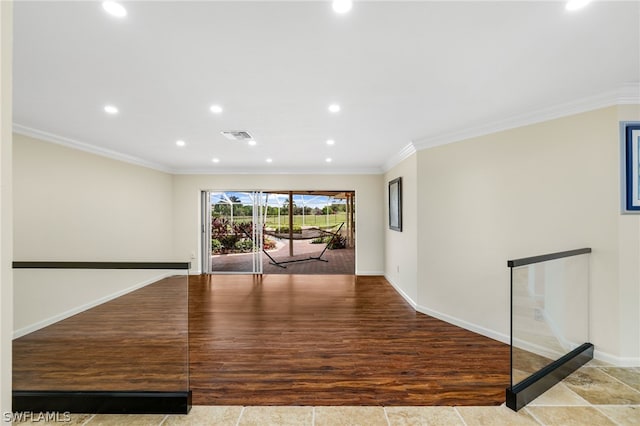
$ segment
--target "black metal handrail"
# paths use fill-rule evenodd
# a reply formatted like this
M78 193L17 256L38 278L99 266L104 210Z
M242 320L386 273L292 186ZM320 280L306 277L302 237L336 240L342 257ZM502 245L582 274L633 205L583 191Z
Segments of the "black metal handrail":
M507 267L517 267L537 263L548 261L556 259L574 256L591 253L593 249L589 248L582 248L578 249L560 252L535 256L507 261Z
M191 266L191 262L103 262L81 261L14 261L12 265L13 269L168 269L189 270Z

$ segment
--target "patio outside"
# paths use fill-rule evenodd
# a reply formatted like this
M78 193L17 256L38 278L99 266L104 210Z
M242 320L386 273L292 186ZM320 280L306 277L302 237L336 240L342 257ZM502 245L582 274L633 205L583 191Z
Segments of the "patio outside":
M347 191L310 191L255 193L257 192L210 192L211 240L211 273L253 273L256 262L261 262L263 273L306 274L355 274L355 247L354 193ZM253 243L260 238L261 244ZM255 258L261 255L261 261Z

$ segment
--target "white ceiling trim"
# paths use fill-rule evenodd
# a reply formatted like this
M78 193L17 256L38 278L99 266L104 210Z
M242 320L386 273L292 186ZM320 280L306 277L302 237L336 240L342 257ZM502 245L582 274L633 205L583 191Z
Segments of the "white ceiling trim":
M522 114L476 127L464 129L435 136L414 140L413 144L417 150L422 150L477 137L560 118L610 106L630 104L640 104L640 83L629 83L618 89L570 102L538 110L530 113Z
M382 170L386 172L409 157L417 152L414 145L411 141L410 143L406 145L403 149L396 154L392 156L389 160L384 163Z
M128 163L168 173L173 173L173 170L162 165L155 163L136 157L124 154L111 150L99 147L65 137L24 126L17 123L13 123L13 132L19 134L71 148L97 155Z
M180 170L169 168L163 165L147 161L143 159L96 146L47 132L31 128L17 123L13 123L13 132L22 135L53 143L104 157L176 175L182 174L186 175L205 174L213 175L246 174L299 174L303 175L312 174L316 175L320 174L335 175L341 174L350 175L381 174L383 169L377 167L372 168L342 169L333 167L330 171L328 168L309 169L268 167L244 169L222 168L214 166L204 169Z
M271 167L249 168L221 168L215 167L215 169L198 169L174 171L173 174L178 175L372 175L378 175L382 173L382 169L378 168L340 169L334 168L330 170L326 168L307 168L303 169L295 168L279 168Z
M617 105L634 104L640 104L640 83L629 83L618 89L578 100L501 120L481 126L448 133L433 137L422 138L409 143L380 167L352 169L327 168L309 169L267 167L243 169L214 167L205 169L179 170L169 168L163 165L132 156L96 146L65 137L35 129L13 122L13 131L19 134L120 161L172 174L194 175L199 174L221 175L238 174L324 174L331 175L342 174L349 175L380 174L386 172L418 151L446 144L460 141L559 118L601 108Z
M618 91L619 92L617 104L622 105L627 104L640 104L640 83L630 83L621 87Z

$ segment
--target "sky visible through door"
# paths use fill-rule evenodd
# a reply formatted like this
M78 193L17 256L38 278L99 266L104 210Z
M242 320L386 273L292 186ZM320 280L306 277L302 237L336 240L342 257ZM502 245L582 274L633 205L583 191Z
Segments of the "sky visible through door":
M351 274L355 273L354 248L354 193L350 191L301 191L289 192L209 191L211 225L210 265L212 273L259 273L252 264L252 256L265 267L264 273L324 273L344 273ZM303 266L307 263L322 263L326 265ZM339 257L331 266L328 258ZM258 233L263 243L255 241ZM289 217L289 206L292 199L291 217ZM290 230L290 220L293 225Z

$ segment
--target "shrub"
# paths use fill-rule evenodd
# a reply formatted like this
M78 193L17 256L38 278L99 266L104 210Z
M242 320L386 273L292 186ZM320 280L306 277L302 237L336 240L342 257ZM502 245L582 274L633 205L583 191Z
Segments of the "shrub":
M240 240L235 243L234 247L237 251L244 252L251 252L253 249L253 243L251 240L247 239L242 239L244 240Z
M311 241L311 244L324 244L329 242L331 238L330 236L323 236L315 238Z
M286 234L289 233L289 227L287 226L283 226L281 227L276 229L276 233L282 234ZM296 234L300 234L302 233L302 229L301 226L298 226L294 225L293 229L293 233Z
M219 240L222 237L227 234L230 227L228 219L216 217L213 220L211 224L211 230L212 236Z
M220 241L224 249L225 249L229 250L234 248L236 243L239 241L239 236L232 234L228 234L230 235L225 235L221 237L220 236Z
M213 253L218 253L222 250L223 246L221 242L217 239L213 238L211 241L211 249Z
M263 244L263 248L264 250L268 250L272 249L276 247L276 245L275 241L272 240L267 238L264 238Z
M327 247L327 248L331 250L336 249L344 249L346 246L346 238L341 235L337 235L333 240Z

